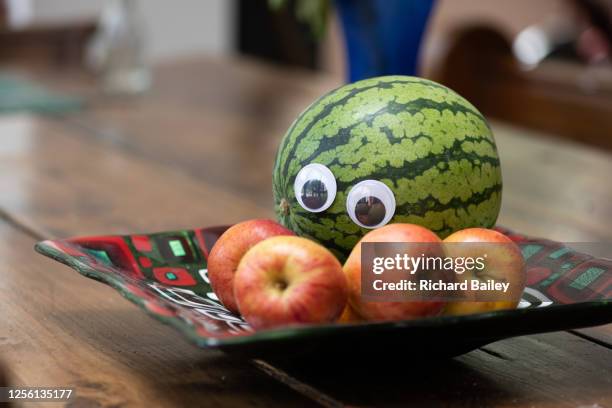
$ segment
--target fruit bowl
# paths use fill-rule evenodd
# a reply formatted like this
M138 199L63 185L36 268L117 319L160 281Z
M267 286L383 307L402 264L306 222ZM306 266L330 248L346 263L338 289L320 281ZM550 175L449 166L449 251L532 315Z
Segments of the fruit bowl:
M395 350L421 357L458 355L495 341L516 336L599 325L612 322L612 261L580 253L553 241L533 239L499 228L520 246L527 264L527 285L518 309L498 311L462 316L442 316L395 322L290 326L278 329L253 331L243 319L224 308L210 287L206 264L208 253L218 238L228 227L212 227L142 235L84 237L61 240L49 240L36 243L36 251L69 266L85 276L106 283L155 318L175 328L194 344L203 348L215 348L250 357L262 357L314 352L342 356L358 353L362 356L378 358Z

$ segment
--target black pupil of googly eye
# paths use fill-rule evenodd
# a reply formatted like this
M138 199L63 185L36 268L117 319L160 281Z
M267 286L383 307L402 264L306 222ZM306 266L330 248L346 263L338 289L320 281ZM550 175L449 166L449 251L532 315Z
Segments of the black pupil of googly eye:
M355 207L355 216L363 225L370 226L374 226L380 224L385 217L386 211L384 204L377 197L371 196L360 198Z
M303 185L301 194L301 198L304 205L311 210L315 210L320 208L324 206L327 200L328 196L328 191L325 185L321 180L317 179L313 179L308 181Z

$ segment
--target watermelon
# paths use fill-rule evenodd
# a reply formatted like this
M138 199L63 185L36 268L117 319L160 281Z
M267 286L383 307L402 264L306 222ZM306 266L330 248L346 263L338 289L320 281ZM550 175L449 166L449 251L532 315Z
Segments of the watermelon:
M502 181L500 164L493 134L483 115L465 99L447 87L426 79L404 76L386 76L362 80L333 90L312 103L292 124L279 146L273 172L273 188L275 211L279 222L299 235L314 239L331 250L341 259L345 258L360 238L371 229L387 223L415 223L429 228L442 238L458 230L470 227L491 227L495 224L501 205Z

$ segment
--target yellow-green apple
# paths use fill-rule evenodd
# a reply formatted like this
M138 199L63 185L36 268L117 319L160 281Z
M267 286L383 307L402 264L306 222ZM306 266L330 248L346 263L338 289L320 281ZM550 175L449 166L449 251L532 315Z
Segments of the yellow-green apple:
M444 239L445 247L446 255L453 258L462 257L476 258L486 256L484 267L480 270L476 268L467 269L459 276L469 282L476 280L483 283L492 282L505 283L509 284L506 293L491 290L483 291L468 290L464 296L469 299L480 299L480 301L472 300L466 300L452 301L447 304L443 312L444 315L463 315L505 309L514 309L520 300L525 284L525 264L520 248L505 235L495 230L480 228L469 228L454 233Z
M223 233L214 245L208 257L208 276L213 290L221 302L231 311L237 313L238 309L233 292L233 281L239 262L247 251L256 244L267 238L282 235L294 235L294 233L276 222L268 219L253 219L236 224Z
M435 233L423 227L412 224L389 224L368 233L357 243L346 261L343 268L349 285L349 303L356 313L366 319L375 321L386 320L400 320L437 315L441 312L445 302L437 300L417 300L413 298L405 301L365 301L362 296L362 270L361 266L362 256L361 244L368 242L413 243L422 243L427 244L432 243L441 250L441 241ZM412 254L412 256L419 256L421 252ZM408 248L407 253L412 251Z
M308 239L294 236L279 236L267 239L253 246L244 256L239 265L235 276L234 291L239 310L244 319L255 329L269 328L292 324L305 324L335 322L347 303L347 283L340 263L332 253L322 246Z

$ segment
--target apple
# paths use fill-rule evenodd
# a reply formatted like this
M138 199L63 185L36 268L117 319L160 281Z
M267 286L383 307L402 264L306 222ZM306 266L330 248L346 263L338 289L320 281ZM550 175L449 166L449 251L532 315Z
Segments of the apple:
M305 324L335 322L347 304L347 283L340 263L332 253L322 246L306 238L291 236L279 236L266 239L252 247L242 258L235 276L234 285L234 293L241 316L255 329L262 329L294 324Z
M253 246L266 238L282 235L294 235L294 233L276 222L268 219L253 219L236 224L223 233L214 245L208 257L208 275L213 291L228 310L237 313L238 309L233 292L234 276L240 261L245 253Z
M345 263L343 268L349 285L349 303L356 313L367 320L381 321L390 320L400 320L437 315L441 312L444 305L443 301L418 301L414 300L400 301L366 301L362 299L361 276L361 243L368 242L398 242L421 243L433 243L437 244L442 242L436 234L426 228L412 224L399 224L390 224L374 230L366 234L355 246Z
M480 299L481 301L464 300L448 302L442 314L449 315L463 315L505 309L515 309L525 287L525 264L520 248L509 238L503 234L494 230L481 228L470 228L456 232L444 239L444 243L469 243L476 244L480 243L484 245L445 245L446 256L468 256L472 257L483 256L483 252L488 253L484 269L480 271L474 269L465 271L460 278L469 280L476 279L482 282L492 281L509 283L507 294L502 297L505 299L495 300L490 298L501 296L488 293L480 295L475 291L471 291L467 296L472 299ZM487 243L500 244L487 246Z
M341 323L355 323L364 321L364 319L356 313L356 311L347 303L342 313L336 322Z

